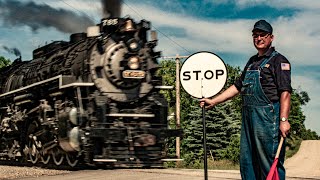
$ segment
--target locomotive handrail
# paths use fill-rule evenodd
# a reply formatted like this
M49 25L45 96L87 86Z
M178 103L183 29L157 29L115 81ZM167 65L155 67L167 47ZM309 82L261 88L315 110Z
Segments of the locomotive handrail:
M61 89L70 87L74 87L87 86L85 87L90 86L94 86L94 83L73 83L65 85L59 87L59 89Z
M62 77L62 75L60 75L53 77L36 83L34 83L32 84L18 89L11 91L8 92L0 95L0 97L6 96L11 94L16 93L20 91L22 91L30 88L33 87L46 83L47 83L54 80L58 79Z
M93 83L85 83L77 82L66 84L64 86L63 81L63 77L67 77L68 76L59 75L54 77L35 83L32 84L15 90L7 92L8 93L0 94L0 97L3 97L12 94L29 89L30 88L43 84L56 80L59 80L59 89L62 89L70 87L88 86L92 86L95 84Z
M175 87L171 86L155 86L156 89L173 89Z
M136 114L120 113L113 113L111 114L106 114L106 116L111 117L144 117L149 118L147 117L152 118L156 116L153 114Z

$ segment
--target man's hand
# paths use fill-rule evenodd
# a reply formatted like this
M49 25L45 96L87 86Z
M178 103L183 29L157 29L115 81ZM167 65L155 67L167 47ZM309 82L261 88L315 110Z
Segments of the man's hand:
M237 86L233 85L231 86L223 92L217 96L211 99L205 98L201 99L200 102L200 107L205 107L207 109L212 109L214 106L227 100L230 99L238 94L239 94L239 92L236 87Z
M205 107L207 109L211 109L218 103L214 103L216 102L212 99L211 99L203 98L205 99L201 99L200 102L200 107Z
M283 121L285 122L280 121L280 128L279 126L282 135L285 139L288 134L290 129L290 123L287 121Z

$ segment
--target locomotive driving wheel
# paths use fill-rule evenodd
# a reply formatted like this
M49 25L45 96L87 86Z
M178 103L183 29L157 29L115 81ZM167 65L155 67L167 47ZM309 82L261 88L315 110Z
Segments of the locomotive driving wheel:
M78 153L74 153L70 152L68 153L66 153L66 159L69 166L73 167L77 166L77 165L79 161L79 157Z
M33 163L31 164L36 164L38 162L40 155L40 153L37 147L38 146L40 142L37 141L37 137L34 135L39 129L39 125L37 121L31 121L33 122L29 125L27 133L28 135L27 145L28 153L28 160L29 160Z
M51 157L49 153L44 153L43 155L42 153L41 159L42 163L46 165L50 162Z
M31 164L36 164L38 162L40 155L40 154L35 145L31 143L28 144L29 150L29 160L33 163Z
M62 164L64 160L64 156L65 158L63 150L57 147L53 149L52 152L52 157L54 164L58 166Z

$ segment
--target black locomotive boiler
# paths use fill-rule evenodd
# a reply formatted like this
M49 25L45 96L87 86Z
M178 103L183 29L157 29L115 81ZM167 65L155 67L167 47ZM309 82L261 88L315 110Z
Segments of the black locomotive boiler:
M151 30L150 22L143 20L137 23L129 17L124 18L104 18L98 26L89 27L87 33L71 34L69 42L63 41L56 41L37 49L33 51L33 59L29 61L15 60L11 65L0 70L0 143L0 160L18 161L25 160L34 164L45 164L52 163L58 166L65 164L73 167L80 163L93 165L138 166L148 167L161 166L165 160L169 160L165 151L166 140L170 137L180 136L181 131L168 128L167 115L167 102L159 92L159 90L167 87L161 85L161 77L157 77L156 72L159 67L157 60L161 53L154 50L157 44L156 32Z

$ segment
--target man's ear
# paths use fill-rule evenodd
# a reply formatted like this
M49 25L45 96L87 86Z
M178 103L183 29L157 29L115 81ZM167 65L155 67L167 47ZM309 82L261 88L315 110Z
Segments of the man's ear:
M274 39L274 35L272 34L270 35L271 41L272 43Z

